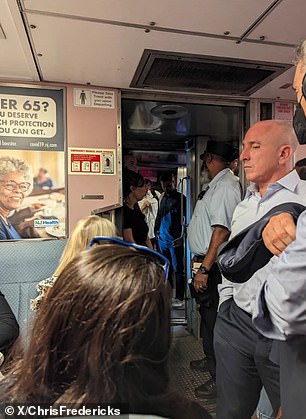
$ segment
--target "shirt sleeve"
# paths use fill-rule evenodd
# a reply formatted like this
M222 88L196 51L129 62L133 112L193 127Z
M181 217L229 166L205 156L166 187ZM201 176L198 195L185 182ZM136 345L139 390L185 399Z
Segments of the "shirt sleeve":
M273 258L266 267L264 271L265 277L264 281L258 292L253 317L253 321L255 325L265 336L281 340L285 340L292 335L306 335L306 211L304 211L299 218L296 231L296 240L289 245L282 253L279 258Z
M213 226L218 225L226 227L229 230L231 230L231 224L234 211L237 205L241 200L240 188L233 188L224 186L220 188L216 188L212 196L212 203L211 207L213 210L210 215L211 219L211 225Z
M233 297L233 283L222 276L222 283L218 285L219 299L219 309L221 305L221 304L227 300Z
M211 215L211 226L218 225L226 227L230 232L231 226L234 210L241 200L241 194L240 187L237 186L237 188L226 187L218 188L215 192L212 197L214 211ZM220 298L219 303L219 308L223 302L233 297L233 283L222 276L222 284L218 285Z

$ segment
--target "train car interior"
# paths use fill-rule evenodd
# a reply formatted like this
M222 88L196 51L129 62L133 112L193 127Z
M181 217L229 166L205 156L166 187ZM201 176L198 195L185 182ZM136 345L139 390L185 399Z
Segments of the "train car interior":
M191 218L197 197L203 186L200 157L209 141L228 143L240 150L244 133L254 122L270 119L292 120L296 100L292 87L295 48L306 36L305 22L306 0L187 0L0 0L0 153L10 152L11 137L5 116L16 109L13 102L7 102L9 91L18 94L18 89L63 89L63 120L65 144L60 162L65 184L67 230L63 240L50 240L59 236L9 243L1 242L1 290L6 295L23 329L29 316L26 300L32 298L37 282L50 274L77 219L88 214L98 214L114 221L120 233L122 226L122 177L125 155L136 156L139 173L151 181L155 189L161 192L160 176L170 171L174 176L177 189L187 197L186 216L184 220L186 298L183 309L172 309L173 341L170 360L171 375L181 393L199 402L215 415L215 399L203 400L194 396L194 387L209 379L209 373L189 370L189 361L203 356L199 333L199 317L197 305L188 292L187 280L191 277L190 261L191 257L186 238L186 229ZM113 161L116 169L94 176L75 175L69 165L73 150L106 150L104 156L116 156ZM111 121L104 122L108 105L85 104L85 93L98 97L98 92L111 93L113 102L110 106ZM18 264L33 269L16 271L11 257L18 254ZM247 185L241 164L237 173L244 190ZM296 160L305 156L304 149L298 148ZM63 210L61 199L57 196L56 205ZM32 164L44 166L39 162L33 157ZM36 140L44 140L35 133ZM26 90L20 90L22 96Z

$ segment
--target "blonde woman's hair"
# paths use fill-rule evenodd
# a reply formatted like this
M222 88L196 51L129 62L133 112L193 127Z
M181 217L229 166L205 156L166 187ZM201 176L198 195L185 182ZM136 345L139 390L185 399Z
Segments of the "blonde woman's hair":
M58 266L56 270L53 275L56 277L60 275L63 270L71 260L83 250L86 248L92 238L96 236L101 236L116 237L117 235L116 227L110 220L94 215L90 215L79 219L68 240Z

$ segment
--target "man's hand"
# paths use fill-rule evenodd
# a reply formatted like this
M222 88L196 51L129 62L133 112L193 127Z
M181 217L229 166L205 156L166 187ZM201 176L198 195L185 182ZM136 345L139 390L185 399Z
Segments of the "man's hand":
M263 231L262 236L265 245L272 254L279 256L282 251L295 239L295 233L296 227L294 223L291 215L287 213L282 213L272 217Z
M175 247L173 248L178 247L183 245L183 239L184 238L180 237L176 239L175 238L172 242L172 246Z
M193 279L193 282L195 290L199 292L202 292L207 289L207 286L208 274L202 274L199 270L195 275Z

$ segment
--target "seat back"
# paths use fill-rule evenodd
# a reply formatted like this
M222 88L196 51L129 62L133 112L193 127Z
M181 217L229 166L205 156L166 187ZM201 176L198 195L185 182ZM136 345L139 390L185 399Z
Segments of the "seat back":
M57 266L66 243L66 239L56 240L39 240L29 239L31 240L9 241L0 241L0 253L1 257L0 270L0 291L4 294L14 313L19 324L21 333L24 331L25 327L32 315L30 308L30 299L37 296L36 286L39 281L48 277L52 276Z

